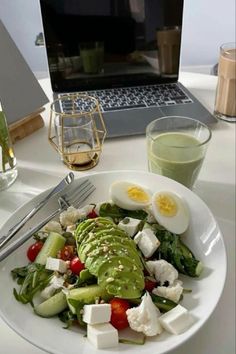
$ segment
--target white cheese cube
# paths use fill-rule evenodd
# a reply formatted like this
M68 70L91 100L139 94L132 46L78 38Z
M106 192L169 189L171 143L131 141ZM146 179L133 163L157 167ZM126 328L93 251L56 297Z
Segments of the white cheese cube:
M45 289L44 288L40 294L42 298L47 299L48 299L53 296L56 290L53 285L51 285L47 286Z
M110 323L106 323L104 324L90 325L89 323L87 326L87 337L90 342L98 349L113 347L117 346L119 341L118 336L118 332Z
M137 244L139 248L145 257L148 258L152 256L155 251L156 251L160 244L160 242L157 238L152 230L147 228L143 230L135 236L134 240Z
M180 305L177 305L176 307L159 317L159 320L163 328L167 331L173 334L179 334L185 331L192 325L194 321L192 316L188 311L187 309Z
M41 295L43 298L47 299L53 296L57 289L63 288L64 282L65 281L63 277L61 277L53 276L49 284L46 288L42 290Z
M124 219L119 222L118 227L123 230L131 237L133 237L136 233L141 222L141 220L129 217L125 217Z
M60 273L66 273L68 267L67 263L63 260L55 258L49 257L47 259L45 268L49 270L58 271Z
M84 305L83 312L83 321L87 323L88 324L97 324L106 323L110 321L111 317L111 305L109 304L93 304L89 305Z

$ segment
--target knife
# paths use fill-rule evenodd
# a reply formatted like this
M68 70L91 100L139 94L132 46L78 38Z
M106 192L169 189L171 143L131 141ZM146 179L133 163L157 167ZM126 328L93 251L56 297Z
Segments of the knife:
M14 235L24 226L26 222L32 218L49 200L49 199L63 190L64 190L64 188L72 183L74 179L74 175L71 171L56 187L52 189L50 193L46 195L46 197L41 201L27 214L15 225L8 231L7 235L4 236L0 238L0 249L10 240L11 240Z

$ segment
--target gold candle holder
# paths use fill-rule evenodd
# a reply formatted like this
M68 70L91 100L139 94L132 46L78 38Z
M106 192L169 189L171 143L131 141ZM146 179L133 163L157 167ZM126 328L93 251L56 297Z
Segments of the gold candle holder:
M49 133L48 138L51 144L60 155L62 160L70 169L80 171L86 170L92 168L98 163L104 141L106 134L106 129L98 101L93 97L83 93L79 94L66 94L57 99L51 104L50 115Z

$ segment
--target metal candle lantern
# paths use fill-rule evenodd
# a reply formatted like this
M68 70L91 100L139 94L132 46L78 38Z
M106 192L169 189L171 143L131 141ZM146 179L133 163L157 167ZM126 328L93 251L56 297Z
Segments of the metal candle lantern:
M98 101L93 97L86 94L66 94L54 101L51 105L50 116L49 135L48 137L51 144L59 153L63 161L70 169L80 171L89 169L93 167L98 163L104 141L106 134L106 129L99 105Z

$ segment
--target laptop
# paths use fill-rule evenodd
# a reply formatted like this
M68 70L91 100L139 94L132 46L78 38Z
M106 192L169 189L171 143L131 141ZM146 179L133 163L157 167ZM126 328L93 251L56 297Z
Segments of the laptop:
M188 116L199 120L208 125L217 121L189 91L178 81L181 41L183 9L183 0L40 0L41 10L49 69L52 87L55 97L60 97L68 93L85 92L99 100L107 131L107 137L131 136L145 133L146 126L153 120L165 116ZM64 111L69 107L61 107Z

